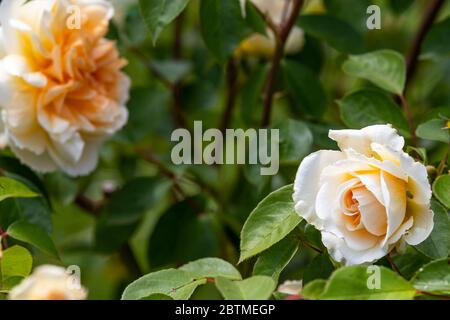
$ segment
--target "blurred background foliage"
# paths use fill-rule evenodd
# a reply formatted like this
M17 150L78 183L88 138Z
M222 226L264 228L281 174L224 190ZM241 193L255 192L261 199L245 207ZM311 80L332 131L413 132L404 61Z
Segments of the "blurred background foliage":
M342 72L342 63L351 55L382 49L393 49L408 57L429 0L307 0L298 21L305 34L304 48L298 53L284 57L276 82L276 92L270 126L281 130L281 169L274 177L260 176L258 166L231 165L211 166L202 165L174 166L171 162L171 132L178 127L192 128L194 120L201 120L205 128L259 128L262 120L262 92L271 59L264 56L223 56L223 50L210 50L216 40L208 38L208 17L200 17L200 0L192 0L176 20L161 31L156 44L143 19L137 1L114 1L117 11L108 36L115 40L129 63L125 71L133 81L128 105L130 116L128 125L103 146L100 163L96 171L88 177L72 179L59 172L39 177L9 157L8 151L2 152L1 167L11 175L23 177L27 184L47 195L43 198L11 199L0 202L0 225L6 229L17 215L34 221L51 234L61 259L52 258L30 247L36 257L34 264L49 263L81 266L83 284L89 289L91 299L117 299L126 285L143 274L205 257L220 257L235 264L239 256L239 234L248 215L260 200L273 190L292 182L301 159L316 149L335 149L336 145L326 137L330 128L359 127L365 121L382 121L375 116L369 120L342 115L338 101L350 92L363 88L378 90L370 83ZM408 79L406 94L415 127L442 114L450 117L450 4L447 0L441 9L434 25L422 46L417 68ZM331 262L311 249L298 250L279 280L327 278L333 269ZM448 149L446 142L420 139L417 147L426 148L428 164L438 166ZM368 30L366 9L372 3L381 7L381 30ZM301 224L300 229L309 242L321 247L320 236L312 227ZM221 298L213 285L205 285L195 293L194 298ZM238 42L258 28L257 18L251 23L240 21L243 29L235 35ZM404 256L398 256L396 261L404 273L411 276L415 270ZM237 266L244 277L251 274L255 258ZM407 253L423 264L432 259L413 250ZM402 133L409 136L407 128Z

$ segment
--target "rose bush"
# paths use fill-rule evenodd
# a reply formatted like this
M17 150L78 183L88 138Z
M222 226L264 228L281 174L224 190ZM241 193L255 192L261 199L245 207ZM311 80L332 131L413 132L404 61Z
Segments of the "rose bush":
M0 275L0 299L122 299L126 300L197 299L256 300L264 299L447 299L450 293L450 251L449 62L450 12L449 1L289 0L0 0ZM213 154L229 163L247 160L252 164L222 165L197 164ZM178 165L171 155L182 146L183 159L193 157L193 163ZM274 165L280 169L272 176L261 176L262 168ZM236 133L232 148L226 136L230 128ZM245 148L234 148L236 140L246 143ZM184 141L173 141L178 134ZM271 141L264 142L265 132Z

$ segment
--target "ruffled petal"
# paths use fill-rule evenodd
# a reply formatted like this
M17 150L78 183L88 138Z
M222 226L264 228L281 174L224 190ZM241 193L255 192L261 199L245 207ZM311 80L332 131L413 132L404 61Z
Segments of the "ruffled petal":
M376 125L367 127L360 130L330 130L329 137L338 143L339 148L344 151L351 148L357 152L369 157L372 155L371 145L373 142L386 145L394 150L399 151L404 147L404 138L398 135L397 131L390 125Z
M406 242L411 245L417 245L426 240L431 233L433 229L434 225L434 220L433 222L434 215L433 211L429 207L429 205L420 204L413 201L408 201L407 207L408 211L408 214L410 214L414 220L414 225L408 229L404 237Z
M315 212L315 202L320 186L319 178L323 169L327 166L345 158L343 153L336 151L318 151L303 159L297 172L294 184L294 191L293 198L297 213L310 223L314 224L316 222L320 224L320 221Z

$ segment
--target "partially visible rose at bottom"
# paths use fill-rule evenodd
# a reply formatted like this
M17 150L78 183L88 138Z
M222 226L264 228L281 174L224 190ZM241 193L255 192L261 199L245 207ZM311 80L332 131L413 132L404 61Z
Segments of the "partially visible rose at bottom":
M383 257L395 248L403 248L406 244L417 245L429 236L433 228L433 213L430 208L431 190L425 166L418 162L402 151L405 141L390 125L375 125L358 130L330 130L329 137L336 141L341 151L324 150L313 153L303 160L298 170L294 185L294 195L295 209L301 217L321 231L323 242L333 259L348 265L370 263Z
M17 286L11 290L8 296L9 300L84 300L87 296L87 290L80 285L79 284L79 279L74 279L75 275L69 275L65 268L51 265L44 265L35 269L32 275L25 279Z

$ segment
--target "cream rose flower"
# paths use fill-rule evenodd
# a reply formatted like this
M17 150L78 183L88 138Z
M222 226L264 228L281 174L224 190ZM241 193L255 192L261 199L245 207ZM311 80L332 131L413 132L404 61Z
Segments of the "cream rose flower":
M293 197L298 214L321 231L323 242L334 259L348 265L372 262L385 256L397 245L405 244L417 245L428 237L433 228L433 213L430 208L431 190L425 166L415 161L407 154L403 152L404 140L390 125L375 125L359 130L330 130L329 137L337 142L341 151L318 151L305 158L300 165L295 180Z
M264 56L272 56L275 50L276 40L273 31L267 28L267 36L260 34L252 34L247 39L243 40L237 50L237 55ZM262 12L268 16L275 24L280 25L285 19L285 0L240 0L243 10L245 10L246 1L250 1ZM300 51L304 44L304 33L302 29L298 27L294 27L291 32L286 42L285 49L285 54L294 54Z
M9 300L86 300L87 292L79 283L79 279L73 278L74 276L68 274L64 268L50 265L44 265L35 269L32 275L31 275L11 290L8 296Z
M107 0L32 0L28 3L24 0L3 0L0 7L0 102L4 137L0 140L6 142L21 161L40 172L49 172L59 168L73 176L88 174L96 167L100 145L104 139L118 130L126 123L128 114L125 105L127 100L130 83L129 78L120 71L127 62L119 56L114 42L104 38L108 30L109 21L113 15L112 5Z

